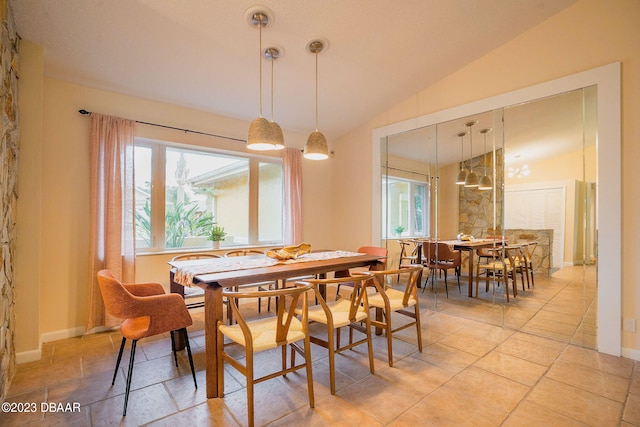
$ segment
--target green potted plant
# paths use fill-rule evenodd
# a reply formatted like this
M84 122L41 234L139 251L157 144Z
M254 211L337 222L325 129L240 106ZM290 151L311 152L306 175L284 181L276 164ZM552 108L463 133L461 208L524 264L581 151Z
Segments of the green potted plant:
M224 229L224 227L214 223L211 228L207 237L207 239L213 242L214 250L219 248L220 241L224 240L227 234Z
M395 227L394 230L397 235L400 236L405 229L402 225L399 225Z

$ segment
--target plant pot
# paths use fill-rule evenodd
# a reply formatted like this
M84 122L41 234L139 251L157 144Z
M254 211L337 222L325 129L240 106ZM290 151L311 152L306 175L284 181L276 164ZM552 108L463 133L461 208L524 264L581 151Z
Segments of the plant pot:
M213 249L217 249L216 250L220 248L220 241L213 241Z

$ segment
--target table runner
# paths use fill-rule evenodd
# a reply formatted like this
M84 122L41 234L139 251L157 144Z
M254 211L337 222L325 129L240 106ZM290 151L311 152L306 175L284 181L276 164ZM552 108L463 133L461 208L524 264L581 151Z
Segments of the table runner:
M255 257L251 256L243 257L217 258L202 260L198 260L198 263L192 261L186 266L176 268L174 279L176 283L189 287L193 285L193 278L199 275L266 267L277 265L289 264L322 260L365 255L361 253L336 250L337 251L329 251L315 252L302 255L294 259L282 260L266 257L259 256Z

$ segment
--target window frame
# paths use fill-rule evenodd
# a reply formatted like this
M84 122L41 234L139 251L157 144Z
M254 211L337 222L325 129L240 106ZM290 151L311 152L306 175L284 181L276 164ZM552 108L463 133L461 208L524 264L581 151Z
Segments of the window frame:
M391 228L391 224L388 224L389 218L389 212L385 212L383 215L386 219L381 223L385 224L383 231L383 239L392 239L395 237L430 237L431 210L430 205L431 201L430 182L415 180L388 175L383 175L383 180L382 185L388 189L383 192L385 198L389 197L388 187L395 182L407 183L409 188L407 202L408 207L407 212L407 228L397 236ZM423 202L422 211L422 224L423 228L422 232L416 232L414 224L416 216L415 196L419 192L416 191L418 186L423 186L422 198ZM387 201L385 205L388 209L391 204Z
M135 137L134 146L150 148L151 152L151 244L148 248L136 248L136 252L142 254L148 254L184 251L187 248L167 248L165 230L166 218L166 153L169 148L238 158L248 160L249 188L249 221L247 234L249 241L246 245L238 244L225 248L268 246L282 245L284 241L284 232L280 240L258 241L259 233L259 167L261 163L277 164L282 168L282 159L278 157L267 156L198 145L187 144L169 141L157 140L141 137ZM211 248L203 246L201 247L188 247L193 251L199 251ZM284 224L284 211L282 211L282 221Z

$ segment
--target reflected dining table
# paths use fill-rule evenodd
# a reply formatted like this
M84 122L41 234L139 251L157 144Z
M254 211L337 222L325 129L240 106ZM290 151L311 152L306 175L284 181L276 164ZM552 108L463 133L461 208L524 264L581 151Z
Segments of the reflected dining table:
M456 240L439 240L439 242L447 244L454 250L464 251L468 252L468 296L473 297L474 264L475 260L475 253L477 249L484 248L500 247L507 242L497 239L475 239L470 241ZM425 251L421 249L418 254L418 260L421 261L422 254ZM421 245L427 242L429 241L421 241Z
M217 323L224 320L222 289L262 282L276 282L298 277L318 275L322 276L329 272L376 265L383 259L378 256L341 251L314 251L290 262L277 262L264 255L253 255L241 257L235 270L228 258L202 260L170 261L170 281L185 286L197 286L204 290L206 371L206 394L208 399L218 397L218 365L223 362L217 358Z

